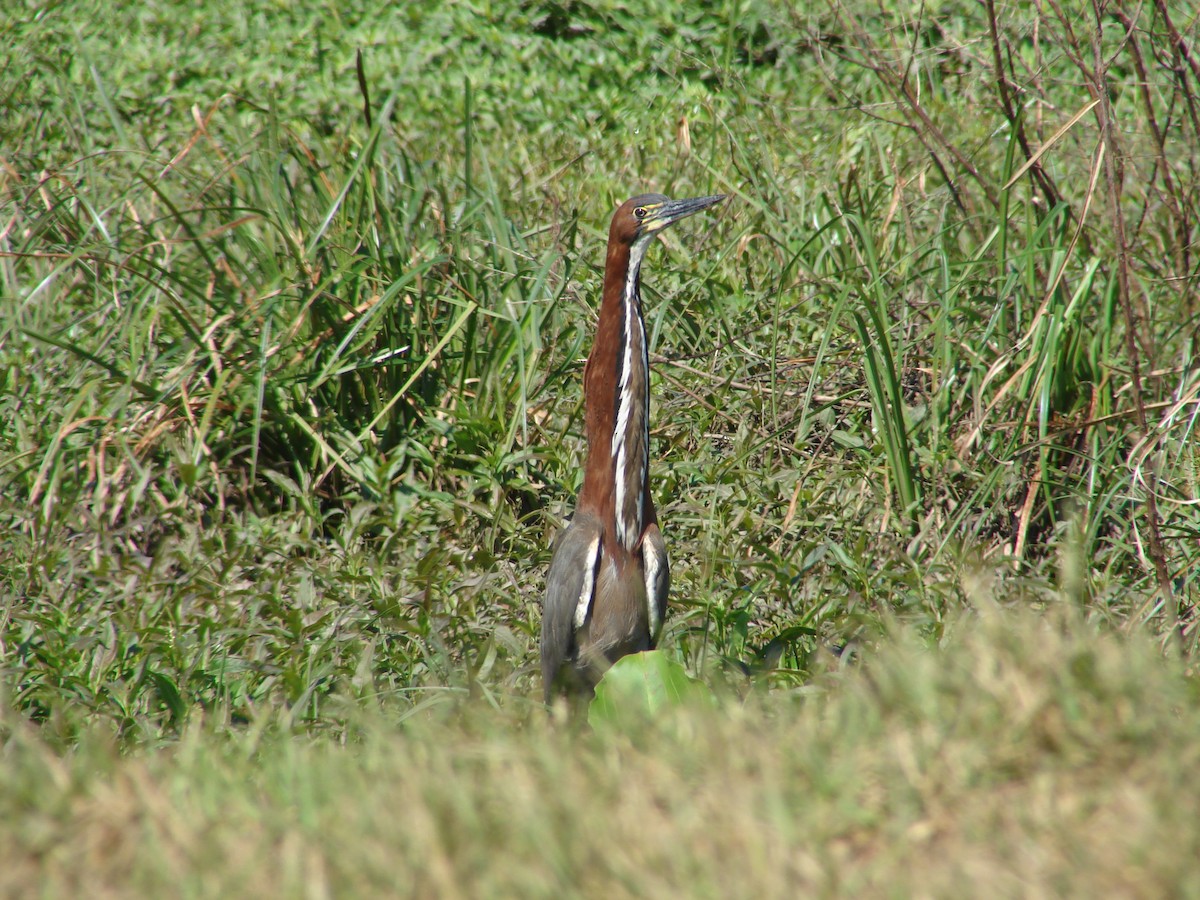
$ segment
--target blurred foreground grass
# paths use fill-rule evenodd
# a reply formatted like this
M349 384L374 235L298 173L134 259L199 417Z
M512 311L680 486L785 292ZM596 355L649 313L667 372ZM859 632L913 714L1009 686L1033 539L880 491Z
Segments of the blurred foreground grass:
M651 896L728 897L862 896L1200 896L1200 827L1197 822L1200 715L1196 685L1144 638L1104 635L1061 608L1038 616L987 610L957 618L939 648L901 633L861 668L825 667L803 694L711 709L679 709L642 728L590 735L552 726L539 710L450 702L397 722L388 710L356 712L351 741L297 738L273 725L219 734L198 723L169 748L123 754L97 738L66 755L48 748L35 729L5 713L8 732L0 783L0 893L47 896Z

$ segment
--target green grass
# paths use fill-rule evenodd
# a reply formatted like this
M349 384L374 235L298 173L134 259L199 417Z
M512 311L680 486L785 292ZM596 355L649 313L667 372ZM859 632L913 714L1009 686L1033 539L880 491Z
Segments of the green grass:
M683 890L696 897L830 895L1044 895L1195 896L1200 889L1194 865L1200 837L1195 825L1198 710L1195 684L1145 640L1100 635L1060 609L1037 617L989 612L954 621L954 636L941 651L903 635L860 671L823 665L803 695L775 695L717 711L685 708L629 733L571 734L528 707L462 707L411 716L400 726L360 707L349 743L291 737L283 722L223 734L197 722L167 749L123 753L96 739L65 755L50 750L28 723L11 721L0 785L5 822L19 822L0 848L0 891L22 895L36 882L42 895L328 896L595 896L661 896Z
M461 847L414 844L405 865L439 867L416 891L444 893L443 877L493 893L558 891L577 874L632 892L728 893L721 864L748 857L761 891L953 893L973 874L1028 869L1032 892L1198 890L1159 847L1196 840L1181 812L1200 596L1197 323L1197 20L1180 6L1092 11L968 3L787 5L541 2L129 7L73 0L0 12L8 62L0 79L0 661L4 753L42 789L12 810L10 834L11 890L56 870L50 894L70 894L95 846L124 846L107 889L153 893L182 876L198 895L327 879L337 892L387 892L399 882L383 846L350 839L387 830L412 790L429 822L478 830ZM624 761L662 806L621 813L665 824L643 860L583 864L584 831L551 830L511 788L553 798L556 817L617 815L617 745L549 733L534 708L539 607L550 543L580 487L582 362L591 344L608 216L621 200L644 189L680 196L730 193L729 203L668 233L643 271L653 368L652 486L671 552L674 593L662 648L723 697L718 709L655 737L679 767L665 772L644 749ZM1068 720L1081 708L1092 754L1077 777L1058 744L1027 740L1012 778L1001 740L1028 695ZM863 686L911 670L963 705L963 721L933 701L905 718ZM953 744L956 761L940 794L907 793L903 740ZM738 745L756 749L744 762L751 816L692 794ZM960 730L992 688L968 663L975 656L1009 669L1018 693L974 734ZM1078 644L1139 676L1097 698L1068 658ZM1085 836L1124 818L1140 823L1106 869ZM256 801L296 788L347 834L325 850L298 800ZM570 759L495 785L487 759L546 760L557 749ZM196 784L198 843L158 806ZM839 753L807 755L807 740L845 720ZM878 790L860 822L853 769ZM244 846L244 865L217 872L207 861ZM494 811L515 805L524 818L499 834ZM929 884L915 883L906 859L930 857ZM464 756L439 761L432 747L462 742ZM782 780L774 801L750 771ZM522 866L490 868L508 845ZM548 843L560 857L523 864ZM222 830L220 808L245 818ZM1123 795L1124 770L1144 778Z

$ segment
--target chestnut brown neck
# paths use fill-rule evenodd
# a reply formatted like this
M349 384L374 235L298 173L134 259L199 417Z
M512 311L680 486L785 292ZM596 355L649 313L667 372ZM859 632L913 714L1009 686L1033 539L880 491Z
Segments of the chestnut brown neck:
M649 377L648 350L639 289L640 266L652 236L646 235L629 243L612 234L609 241L602 298L595 342L584 373L585 415L588 449L584 483L578 507L598 516L605 524L606 546L618 546L630 553L636 548L647 525L656 520L647 484L649 464Z

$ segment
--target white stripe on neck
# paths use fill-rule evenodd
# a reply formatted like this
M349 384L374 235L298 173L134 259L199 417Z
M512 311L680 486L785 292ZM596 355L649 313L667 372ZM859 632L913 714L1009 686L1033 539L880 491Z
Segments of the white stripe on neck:
M649 388L648 349L644 326L639 310L638 279L641 265L653 236L651 232L637 238L631 246L627 273L622 296L624 324L621 373L618 386L618 408L611 446L616 483L615 500L616 533L619 543L631 551L640 537L644 521L644 481L647 474L649 437L648 432L648 392ZM636 520L631 526L625 521L624 510L626 498L626 438L634 401L630 384L635 351L643 368L643 388L645 395L642 399L644 436L635 487L638 491Z

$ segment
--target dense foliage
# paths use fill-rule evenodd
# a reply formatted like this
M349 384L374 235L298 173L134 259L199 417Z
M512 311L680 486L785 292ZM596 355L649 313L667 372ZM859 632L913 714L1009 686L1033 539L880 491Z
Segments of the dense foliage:
M807 13L779 4L560 3L102 4L79 1L6 10L0 122L0 517L0 646L6 702L66 741L97 721L131 741L170 737L200 712L232 726L283 709L292 725L337 726L348 703L416 704L450 689L495 698L531 695L539 597L549 544L579 485L581 362L590 344L606 218L623 197L648 188L680 196L729 192L723 210L675 229L650 258L644 277L654 367L653 484L674 562L674 607L664 646L697 675L741 689L746 676L783 688L804 684L818 655L869 642L895 617L938 639L946 617L981 593L1003 604L1073 602L1102 625L1149 626L1192 653L1200 551L1195 424L1199 125L1195 17L1166 3L1076 11L1051 4L819 4Z

